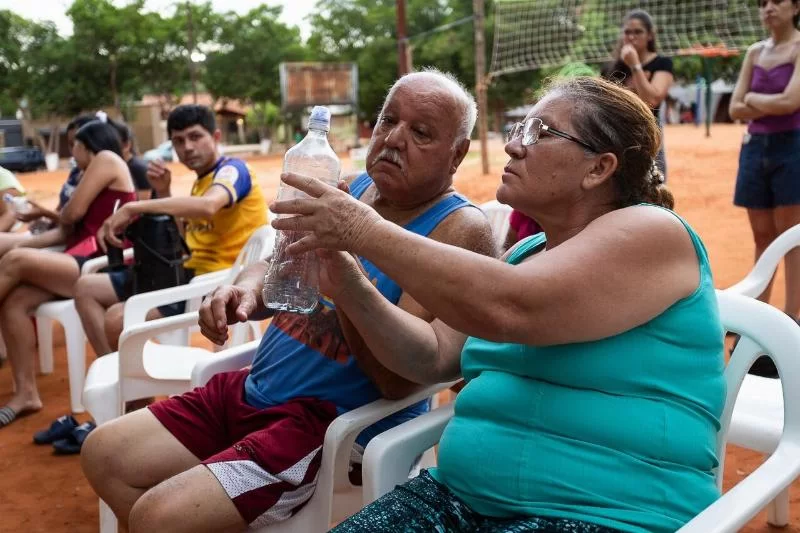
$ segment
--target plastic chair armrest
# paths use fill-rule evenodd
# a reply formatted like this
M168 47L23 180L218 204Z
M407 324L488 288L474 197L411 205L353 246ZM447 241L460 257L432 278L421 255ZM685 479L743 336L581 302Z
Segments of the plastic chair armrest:
M680 529L678 533L727 533L739 530L781 492L790 485L800 472L800 446L792 442L783 441L767 461Z
M251 364L255 356L260 340L247 343L216 353L212 359L201 361L195 364L192 374L191 383L193 387L203 386L208 382L210 378L219 373L239 370Z
M457 381L427 386L400 400L393 401L381 399L343 414L336 418L327 429L324 441L323 452L323 464L335 465L335 471L324 473L334 475L325 479L321 471L319 483L334 483L330 490L349 487L348 469L350 454L357 437L363 430L378 421L416 403L431 397L438 392L452 386Z
M372 439L365 450L362 472L364 505L367 505L390 491L396 486L406 481L414 461L424 452L438 443L444 430L454 413L454 403L436 409L384 432Z
M151 339L166 332L187 328L197 323L198 319L198 312L192 312L141 323L126 327L120 337L119 346L120 375L139 377L149 378L144 368L143 357L145 345Z
M126 302L124 310L124 325L125 329L137 324L144 322L148 311L156 307L204 296L220 285L221 279L211 278L193 283L146 293L134 295Z

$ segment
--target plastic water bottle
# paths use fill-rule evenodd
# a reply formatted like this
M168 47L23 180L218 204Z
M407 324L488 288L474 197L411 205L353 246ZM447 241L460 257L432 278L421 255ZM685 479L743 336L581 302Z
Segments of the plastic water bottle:
M310 313L316 308L319 298L319 263L315 251L293 256L286 255L286 247L303 237L306 232L286 231L278 231L273 257L263 285L262 296L265 305L268 309L306 314ZM340 161L328 143L327 134L330 128L330 111L325 107L315 105L310 116L308 133L302 141L287 151L284 159L283 172L313 177L334 186L338 183L340 171ZM298 198L308 198L307 194L281 183L278 195L278 200L286 200Z
M18 214L25 214L29 212L31 208L30 204L25 197L19 196L15 196L9 193L5 193L3 196L3 200Z

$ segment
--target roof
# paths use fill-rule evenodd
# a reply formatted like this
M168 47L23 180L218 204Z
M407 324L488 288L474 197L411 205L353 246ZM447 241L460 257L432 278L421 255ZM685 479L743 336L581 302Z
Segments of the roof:
M244 116L250 111L251 106L238 100L225 98L218 98L215 104L213 98L209 93L197 93L197 104L209 107L213 106L215 113L229 113ZM139 103L142 105L158 105L165 109L169 109L174 106L195 103L192 93L182 96L178 102L171 102L163 95L145 95Z

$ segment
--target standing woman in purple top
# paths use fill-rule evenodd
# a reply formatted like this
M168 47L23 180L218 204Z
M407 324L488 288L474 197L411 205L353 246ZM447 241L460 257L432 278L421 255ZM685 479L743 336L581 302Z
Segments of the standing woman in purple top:
M734 200L735 205L746 208L754 238L756 260L778 235L800 222L800 32L797 27L800 16L800 0L757 0L762 22L770 34L769 38L751 46L746 55L730 104L729 113L732 118L751 121L742 143ZM786 301L784 311L796 320L800 311L800 247L786 254ZM759 299L767 301L771 291L771 283Z

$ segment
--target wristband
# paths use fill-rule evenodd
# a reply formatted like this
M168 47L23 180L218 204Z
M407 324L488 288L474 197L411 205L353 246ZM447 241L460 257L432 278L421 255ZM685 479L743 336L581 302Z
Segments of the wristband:
M643 68L640 62L639 64L634 65L632 68L633 71L642 71L643 69Z

